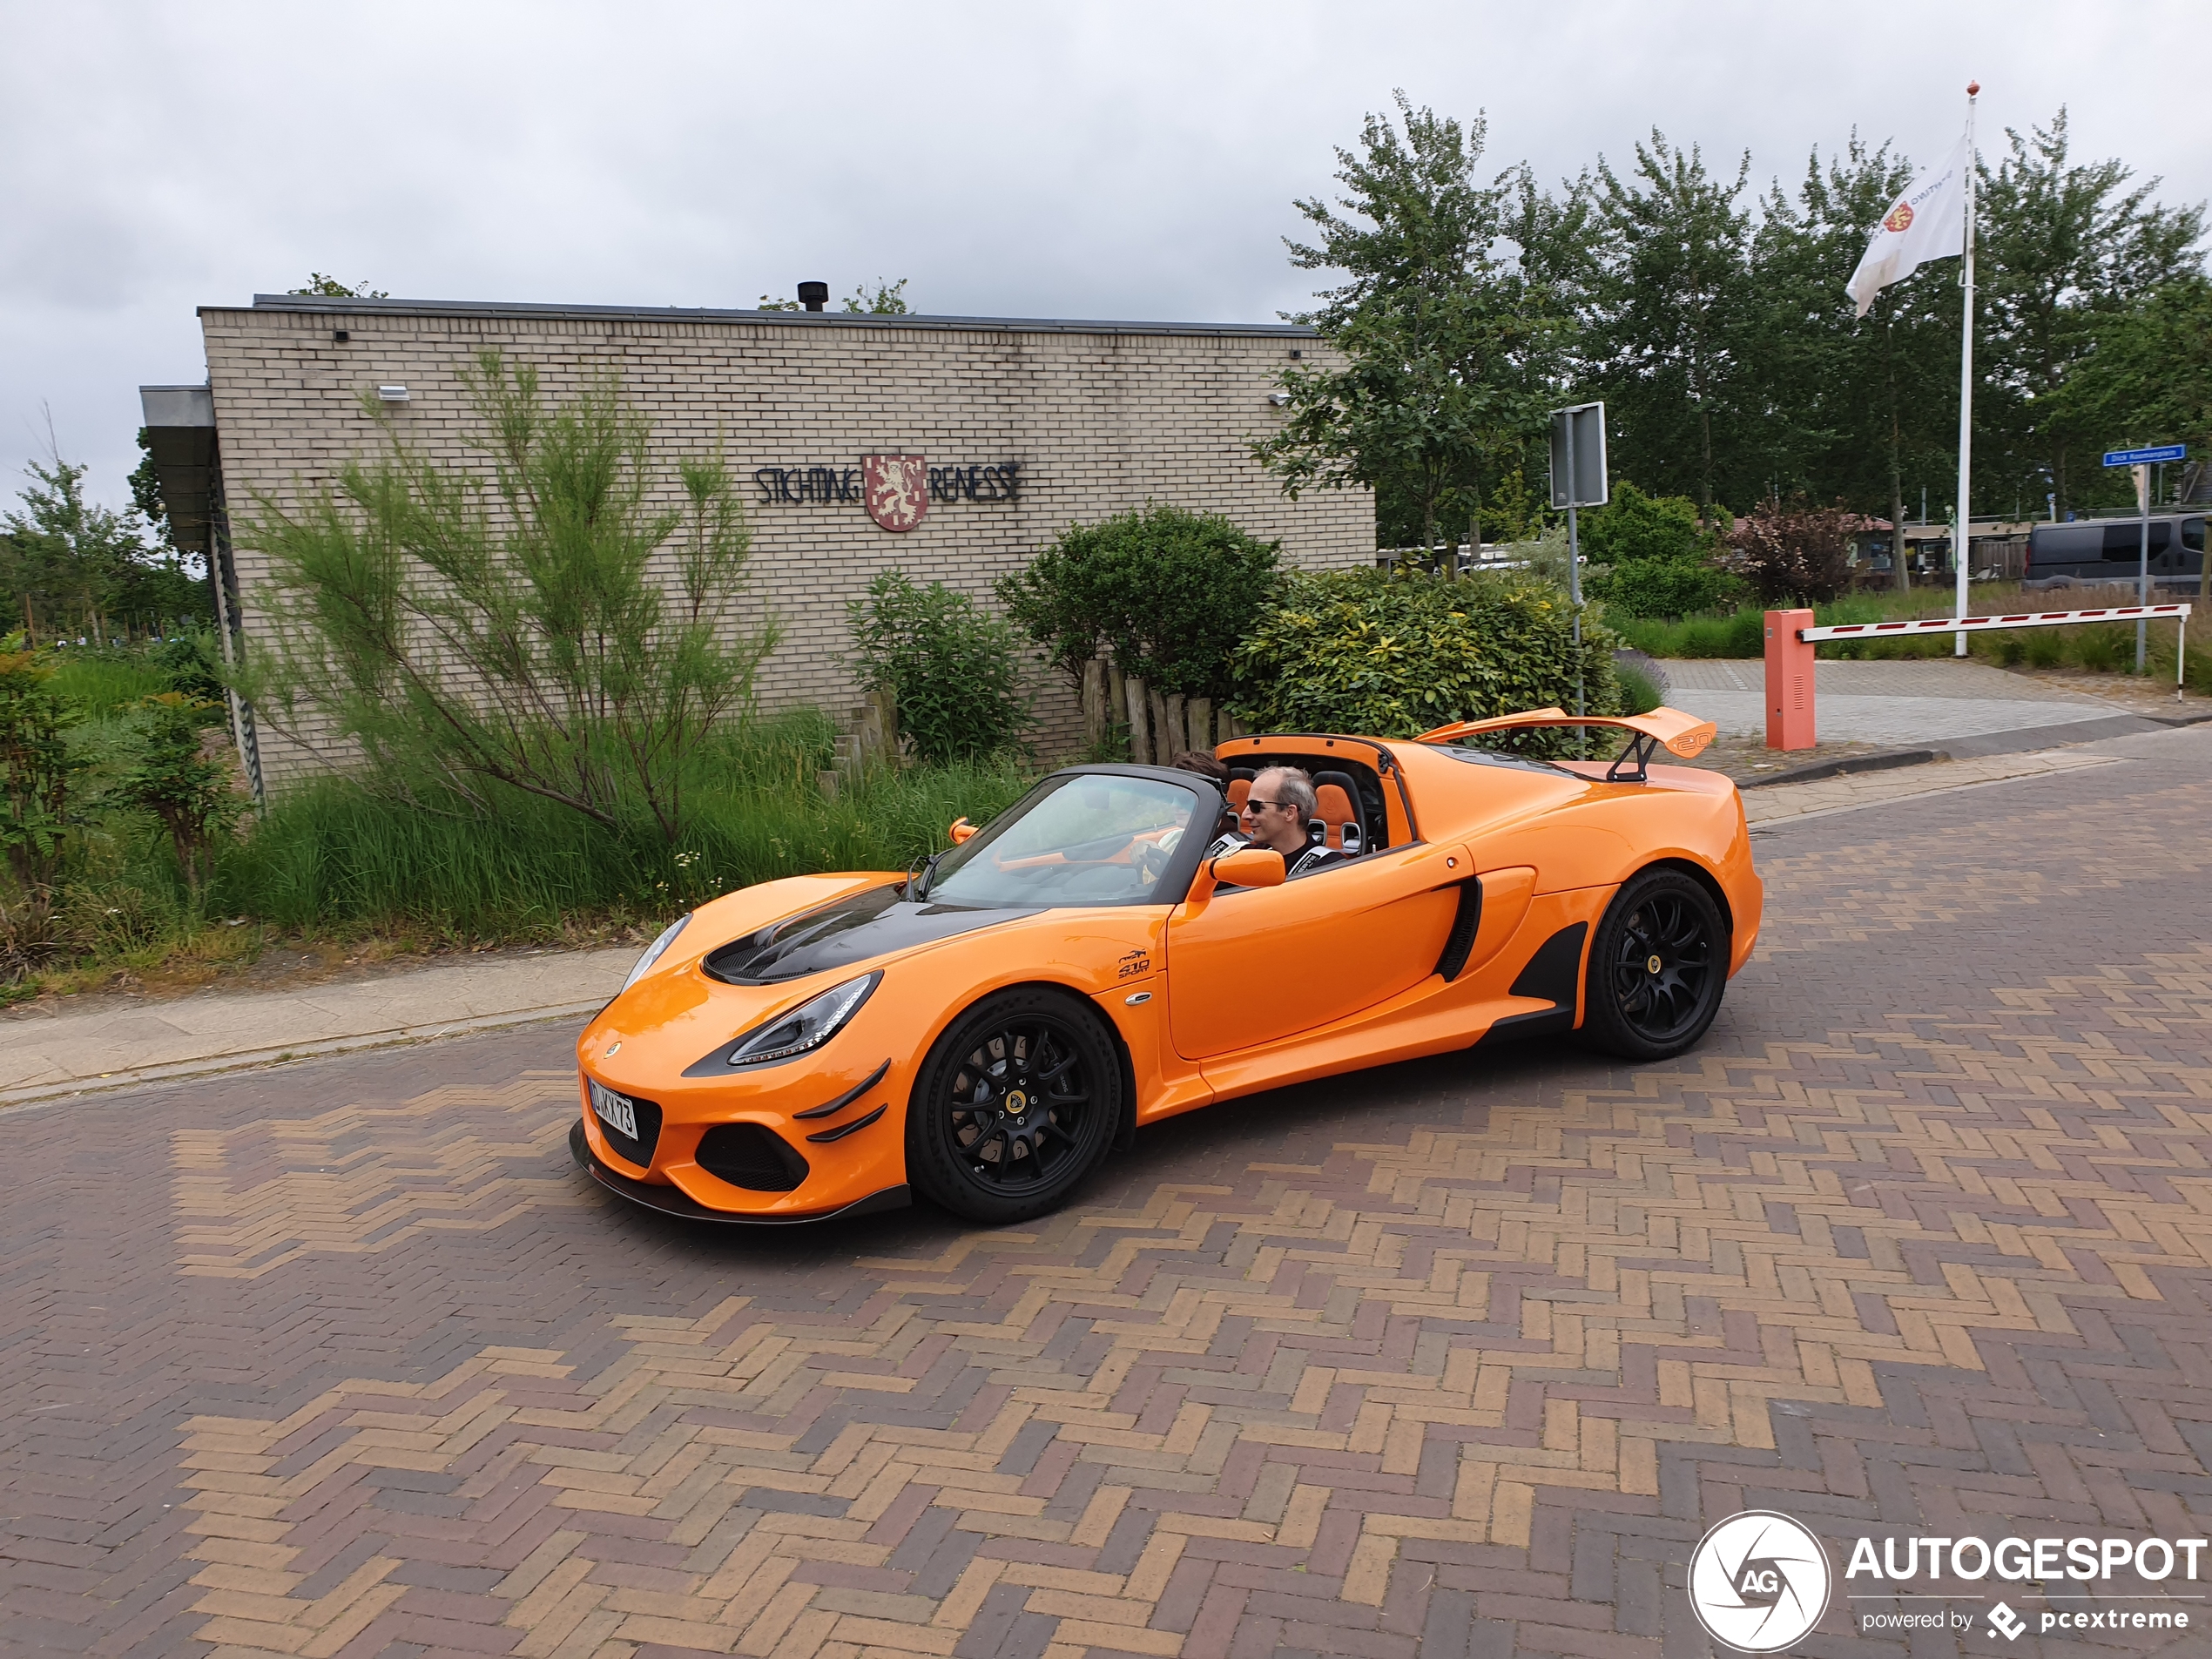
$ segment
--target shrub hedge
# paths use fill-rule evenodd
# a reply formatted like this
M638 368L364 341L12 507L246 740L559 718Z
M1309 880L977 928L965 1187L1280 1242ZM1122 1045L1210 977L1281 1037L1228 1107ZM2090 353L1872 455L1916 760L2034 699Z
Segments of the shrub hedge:
M1235 711L1254 730L1350 732L1405 738L1451 721L1549 705L1573 708L1579 662L1587 707L1595 714L1618 711L1621 696L1611 655L1618 641L1593 612L1586 614L1580 656L1574 644L1572 609L1556 586L1516 572L1475 573L1454 581L1366 570L1290 576L1280 597L1234 656Z

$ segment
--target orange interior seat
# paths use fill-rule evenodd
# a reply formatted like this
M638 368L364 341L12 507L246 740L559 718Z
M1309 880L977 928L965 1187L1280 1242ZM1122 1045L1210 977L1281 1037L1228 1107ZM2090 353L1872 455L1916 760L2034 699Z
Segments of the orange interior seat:
M1245 776L1233 776L1228 785L1227 799L1232 812L1240 810L1248 798L1251 791L1252 779Z
M1325 845L1332 849L1344 850L1345 825L1359 826L1359 819L1347 791L1337 783L1319 783L1317 786L1317 817L1324 826Z

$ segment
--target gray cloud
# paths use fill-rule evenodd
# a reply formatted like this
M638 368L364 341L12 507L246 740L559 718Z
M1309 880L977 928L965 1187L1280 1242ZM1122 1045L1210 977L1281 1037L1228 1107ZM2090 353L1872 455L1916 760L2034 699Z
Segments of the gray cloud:
M2178 202L2212 195L2212 158L2196 104L2157 71L2154 43L2191 36L2194 10L2155 0L2114 13L2054 3L1678 4L1217 3L781 5L505 3L44 5L6 0L0 110L0 496L45 442L39 408L50 403L62 452L93 463L97 493L116 501L132 463L138 383L202 377L194 306L297 285L313 267L410 297L740 306L819 276L841 295L860 281L905 275L921 308L944 313L1246 320L1298 307L1312 285L1282 258L1294 197L1327 189L1337 145L1402 84L1417 103L1490 117L1492 156L1557 178L1629 149L1655 125L1726 164L1748 147L1760 183L1859 132L1931 157L1956 133L1967 78L1982 80L1985 145L2070 104L2080 155L2121 154Z

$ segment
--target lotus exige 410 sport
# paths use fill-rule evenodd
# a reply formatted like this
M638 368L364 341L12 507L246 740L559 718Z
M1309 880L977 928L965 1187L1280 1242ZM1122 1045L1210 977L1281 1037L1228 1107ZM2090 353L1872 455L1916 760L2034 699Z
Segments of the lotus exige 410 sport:
M1003 1224L1049 1210L1140 1126L1218 1101L1327 1075L1516 1037L1568 1034L1629 1060L1663 1060L1699 1040L1756 941L1763 899L1735 786L1717 772L1650 764L1662 749L1685 759L1702 752L1715 729L1676 711L1585 721L1552 709L1442 727L1411 742L1325 735L1240 738L1218 747L1231 782L1152 766L1082 765L1055 771L986 828L954 826L954 845L919 872L824 874L764 882L703 905L664 932L577 1042L583 1105L571 1150L602 1185L641 1204L683 1216L783 1224L906 1204L914 1190L970 1219ZM1305 770L1319 807L1308 832L1345 854L1286 880L1281 853L1216 844L1219 829L1258 771L1280 764ZM1465 741L1543 726L1582 726L1629 738L1616 759L1542 761Z

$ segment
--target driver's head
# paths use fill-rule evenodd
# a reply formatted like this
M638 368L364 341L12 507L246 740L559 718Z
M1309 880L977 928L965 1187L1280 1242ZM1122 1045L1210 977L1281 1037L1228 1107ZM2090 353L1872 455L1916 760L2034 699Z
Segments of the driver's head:
M1317 795L1309 774L1296 767L1275 766L1260 772L1252 785L1241 813L1244 831L1254 846L1267 846L1291 857L1308 845L1307 825L1317 811Z

